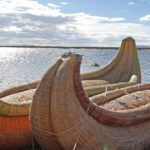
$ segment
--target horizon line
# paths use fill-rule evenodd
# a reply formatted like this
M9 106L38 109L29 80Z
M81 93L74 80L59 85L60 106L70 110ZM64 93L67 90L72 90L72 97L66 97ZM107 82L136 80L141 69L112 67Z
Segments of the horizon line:
M9 45L5 46L7 45L0 45L0 47L8 47L12 48L10 47L14 48L12 47L23 48L64 48L64 49L68 48L79 49L83 49L81 48L85 49L83 48L90 49L113 49L117 50L121 47L116 47L102 46L42 46L36 45L38 46L30 45L13 45L7 46ZM140 50L145 49L146 49L150 50L150 46L144 47L137 47L139 46L135 47Z

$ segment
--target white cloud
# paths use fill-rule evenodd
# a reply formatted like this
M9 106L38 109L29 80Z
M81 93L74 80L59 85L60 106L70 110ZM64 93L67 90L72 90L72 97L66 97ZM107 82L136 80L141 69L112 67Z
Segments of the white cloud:
M47 4L47 5L55 9L59 7L58 6L54 4L50 3Z
M140 21L150 21L150 14L149 14L145 16L140 18Z
M107 18L106 21L116 22L119 21L124 21L126 19L124 18Z
M123 21L126 19L124 18L114 18L104 17L96 16L92 16L88 14L82 13L78 13L74 14L66 15L68 16L72 16L76 21L76 23L88 24L86 23L91 24L99 23L104 21L109 22L114 22Z
M0 0L0 27L1 43L4 45L13 45L11 44L17 45L21 44L22 45L45 45L84 46L119 46L122 39L128 36L132 36L138 39L138 42L145 43L150 45L149 40L150 42L150 27L140 24L124 23L125 18L119 17L112 17L114 18L99 16L92 16L88 14L79 12L80 13L66 14L61 12L60 6L50 3L46 5L41 4L34 0Z
M14 32L19 33L23 30L22 29L15 26L7 26L9 27L5 27L1 29L0 30L7 32Z
M41 4L36 1L30 0L1 0L0 3L0 14L29 14L41 16L56 16L60 15L60 10L58 9L50 9L48 6L45 6ZM54 8L54 6L57 6L53 4L53 7ZM52 3L51 6L52 8Z
M130 5L134 5L136 3L132 2L127 3Z
M63 6L68 4L68 2L61 2L61 6L62 4Z

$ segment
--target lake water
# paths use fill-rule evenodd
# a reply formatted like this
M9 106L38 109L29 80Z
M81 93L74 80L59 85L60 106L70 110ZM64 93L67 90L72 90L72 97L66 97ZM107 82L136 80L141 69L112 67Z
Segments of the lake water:
M79 53L84 55L83 57L83 61L81 67L81 73L83 73L98 69L98 67L91 66L95 63L99 64L101 69L104 66L114 58L118 52L117 50L110 50L88 49L68 49L46 48L0 48L0 89L2 89L14 86L32 81L37 80L39 80L45 72L56 60L62 53L70 51L75 51ZM150 51L146 50L141 50L139 51L138 51L142 74L142 83L149 82L150 82L150 76L149 78L150 68L149 70L150 64Z

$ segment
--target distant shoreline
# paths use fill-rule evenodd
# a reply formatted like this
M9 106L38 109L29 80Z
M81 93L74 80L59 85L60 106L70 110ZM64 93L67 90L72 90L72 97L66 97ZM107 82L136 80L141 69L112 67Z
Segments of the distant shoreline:
M82 46L84 47L74 46L0 46L0 48L4 47L15 48L13 47L18 48L56 48L71 49L113 49L117 50L120 48L118 47L86 47ZM138 50L150 50L150 47L141 47L139 48L137 47Z

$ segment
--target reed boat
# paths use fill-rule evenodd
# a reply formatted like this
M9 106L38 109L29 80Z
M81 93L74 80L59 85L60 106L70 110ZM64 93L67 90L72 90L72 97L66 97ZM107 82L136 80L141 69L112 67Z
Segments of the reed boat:
M142 150L146 149L149 145L150 135L150 88L150 84L139 84L129 87L119 89L98 95L94 96L89 99L83 88L82 83L80 77L80 69L81 57L70 54L69 57L65 58L64 60L60 60L54 65L52 70L47 72L41 82L37 90L33 99L31 110L30 119L31 126L35 137L42 147L49 149L63 149L68 150L72 149L89 150L93 149L98 150L96 149L102 150L106 149L115 150L125 150L129 149L134 150ZM116 101L122 101L122 103L118 103L118 105L122 105L126 109L121 109L114 111L116 109L112 108L112 109L107 106L105 106L107 101L109 104L111 100ZM127 103L127 97L125 98L122 96L127 96L132 99L128 100L128 107L124 104ZM136 104L133 108L133 100ZM48 82L48 77L50 79ZM45 84L47 82L50 84ZM147 96L145 99L145 94ZM130 105L132 106L130 109Z
M9 89L4 90L0 92L0 149L4 150L5 149L15 149L15 150L19 148L31 146L32 142L32 135L31 128L29 122L29 114L30 106L33 95L34 91L35 93L36 82L31 83L19 86L13 87Z
M137 51L135 41L133 38L129 37L122 40L122 42L119 51L116 57L107 65L103 68L87 73L81 75L81 79L84 80L97 80L95 79L101 80L105 80L109 82L110 83L115 83L128 81L131 77L132 74L134 74L138 76L138 82L141 82L140 68Z
M40 83L37 88L34 96L33 97L30 114L30 123L32 130L34 136L38 143L44 148L50 150L58 150L63 149L68 150L72 149L75 150L77 145L77 149L84 150L98 150L104 150L102 149L109 146L109 149L116 150L124 149L120 145L121 142L124 147L126 142L130 142L128 146L130 147L132 141L136 143L137 140L135 135L135 131L138 126L136 123L140 123L145 120L141 119L136 120L135 113L134 111L131 115L132 117L127 118L128 112L123 113L113 112L101 107L95 103L90 100L89 97L105 91L107 86L107 90L114 90L117 88L121 88L133 85L140 82L140 71L135 44L131 38L123 40L122 44L121 49L128 51L129 55L125 55L127 59L122 58L125 65L117 61L122 54L117 55L117 60L115 58L109 67L107 67L101 72L96 73L102 76L102 78L95 78L101 80L108 79L111 84L107 84L105 87L99 86L83 87L82 82L83 79L88 80L91 78L93 81L95 72L87 74L80 75L80 65L83 57L78 54L68 53L62 55L48 70L44 75ZM109 72L106 79L104 75L111 67L111 70L117 70L114 64L118 63L116 62L120 63L118 73L115 74L115 71L110 71L114 74L111 78ZM121 82L117 83L113 83L112 79L116 79L114 81L122 77ZM89 92L87 88L91 88L92 94L87 92ZM122 67L125 67L126 72L123 73ZM127 138L128 135L134 136L134 138ZM127 79L127 81L123 83L123 79ZM137 125L134 127L130 127L133 124ZM131 135L130 129L134 130ZM114 145L114 143L119 143L119 144ZM130 46L133 45L131 50ZM119 74L118 78L115 77ZM132 52L134 55L131 56ZM148 119L147 115L145 118ZM131 67L133 69L128 69ZM112 64L114 65L112 68ZM107 96L105 92L105 96ZM129 129L127 126L129 125Z

